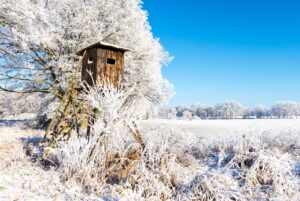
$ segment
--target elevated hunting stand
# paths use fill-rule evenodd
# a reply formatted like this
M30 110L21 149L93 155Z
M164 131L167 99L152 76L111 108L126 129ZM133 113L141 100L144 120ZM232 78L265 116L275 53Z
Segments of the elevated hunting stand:
M124 73L124 53L130 50L125 48L124 48L105 43L98 42L81 50L76 54L79 56L83 56L82 65L81 79L91 86L94 85L94 81L103 81L106 83L113 84L114 86L118 86L122 80Z
M74 74L69 81L69 84L53 118L46 131L44 138L44 143L48 138L48 134L52 135L49 146L55 146L57 141L64 139L68 140L74 133L78 135L80 130L86 129L86 135L89 135L90 131L91 119L95 119L95 109L90 106L83 100L78 100L78 95L80 91L78 74L81 68L81 79L88 87L92 87L99 82L102 84L110 84L115 87L119 87L122 81L124 73L124 53L130 50L129 49L102 42L98 42L81 50L76 53L80 58L79 64L75 70ZM134 126L126 125L135 139L144 147L144 144L136 125L133 121L132 124Z

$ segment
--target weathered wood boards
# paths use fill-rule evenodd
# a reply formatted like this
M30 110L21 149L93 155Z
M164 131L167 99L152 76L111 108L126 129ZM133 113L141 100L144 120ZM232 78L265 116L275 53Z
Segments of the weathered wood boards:
M122 80L124 73L124 53L130 50L125 48L119 47L105 43L98 42L78 52L77 55L82 56L83 51L86 51L86 55L83 57L82 70L82 81L85 81L89 86L93 86L97 82L103 82L107 84L111 84L115 86L119 86Z

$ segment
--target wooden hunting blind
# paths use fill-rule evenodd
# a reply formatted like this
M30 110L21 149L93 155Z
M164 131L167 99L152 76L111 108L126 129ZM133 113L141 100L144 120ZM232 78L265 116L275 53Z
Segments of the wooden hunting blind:
M124 53L129 50L129 49L102 42L98 42L85 48L75 53L79 56L84 56L82 59L82 65L81 80L86 82L88 85L93 86L94 82L101 82L113 84L114 86L118 86L122 80L124 73Z
M49 147L53 147L57 146L57 142L63 140L68 140L76 132L78 136L85 133L85 137L89 137L91 132L91 128L97 118L97 109L92 107L93 106L86 101L82 101L83 99L78 96L82 88L78 86L79 77L77 76L82 68L81 76L81 80L86 82L87 85L91 86L98 82L106 84L111 84L116 87L118 87L124 75L124 53L130 49L128 49L101 42L98 42L79 51L76 54L81 57L78 65L75 69L73 76L69 81L68 86L56 111L54 116L48 126L44 136L43 142L49 142ZM124 120L126 127L134 138L142 147L144 149L145 146L143 140L135 122L129 124ZM47 138L50 133L52 135L50 139Z

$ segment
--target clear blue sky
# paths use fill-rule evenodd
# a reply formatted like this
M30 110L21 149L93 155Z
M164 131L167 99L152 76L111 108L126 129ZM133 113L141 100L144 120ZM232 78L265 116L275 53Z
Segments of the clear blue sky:
M294 0L163 0L144 0L144 7L149 13L149 20L155 36L159 38L162 44L174 58L168 67L163 69L163 75L175 85L176 94L170 102L171 105L200 103L214 104L226 100L237 100L247 106L252 106L259 104L271 105L281 100L295 100L300 101L300 0Z

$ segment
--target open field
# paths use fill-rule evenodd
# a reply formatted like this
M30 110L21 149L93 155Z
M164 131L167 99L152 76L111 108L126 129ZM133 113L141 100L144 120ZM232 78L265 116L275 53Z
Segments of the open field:
M195 135L201 137L215 137L224 135L228 136L237 135L242 135L254 133L271 132L269 133L277 134L281 132L286 132L291 131L300 132L300 119L274 119L240 120L194 120L190 121L186 120L165 120L160 119L158 120L149 120L141 122L141 127L146 130L150 130L159 126L164 127L175 127L194 134Z

